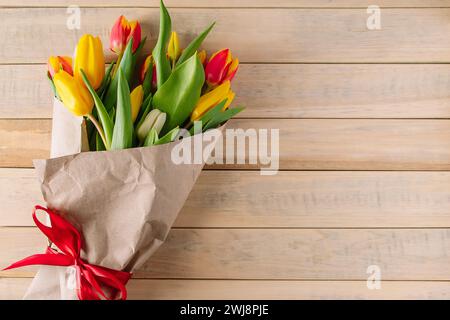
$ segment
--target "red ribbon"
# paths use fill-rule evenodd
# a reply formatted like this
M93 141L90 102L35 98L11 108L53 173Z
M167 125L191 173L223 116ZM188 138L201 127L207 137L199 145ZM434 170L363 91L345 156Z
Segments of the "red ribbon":
M81 235L75 227L59 215L46 208L39 206L35 206L32 216L36 225L60 251L55 250L49 246L44 254L38 254L30 256L11 265L3 270L12 269L25 266L32 265L70 266L74 266L76 270L77 291L77 295L80 300L99 300L102 298L113 301L119 292L121 300L126 300L127 294L125 285L131 276L131 273L111 269L87 263L81 259L80 254L82 246L82 240ZM44 225L36 218L36 210L43 210L50 216L51 227ZM103 288L111 288L113 293L109 295L104 292Z

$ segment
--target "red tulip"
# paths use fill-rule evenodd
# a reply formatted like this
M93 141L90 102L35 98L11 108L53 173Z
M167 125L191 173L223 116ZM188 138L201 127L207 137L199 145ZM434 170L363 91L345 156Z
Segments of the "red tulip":
M115 23L111 31L110 42L110 49L117 54L121 54L125 48L129 40L133 37L133 47L132 49L134 53L139 45L141 41L141 27L138 21L128 21L124 16L120 16Z
M231 81L234 77L237 71L239 65L239 61L237 58L233 59L231 53L229 49L224 49L213 54L206 65L205 72L206 80L209 86L215 86L219 85L228 80Z

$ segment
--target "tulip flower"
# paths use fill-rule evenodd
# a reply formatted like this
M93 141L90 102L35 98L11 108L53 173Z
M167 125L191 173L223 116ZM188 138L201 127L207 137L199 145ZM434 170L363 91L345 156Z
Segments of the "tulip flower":
M56 90L64 105L70 112L77 116L86 116L91 114L94 104L94 102L88 90L85 86L81 84L73 77L67 72L62 70L58 72L54 75L53 80Z
M84 86L84 82L81 73L81 69L84 71L91 85L95 90L99 88L103 80L105 73L105 61L103 51L102 43L99 37L95 37L86 33L80 39L76 49L74 65L74 77L80 84Z
M142 105L144 93L143 86L139 85L131 92L130 97L131 105L131 109L132 121L134 122L136 119Z
M135 52L139 45L141 41L141 27L138 21L128 21L122 14L117 20L114 25L111 31L110 42L110 50L120 55L122 54L129 40L133 37L133 46L132 51Z
M47 66L48 68L48 72L50 76L50 78L53 78L55 74L61 70L63 70L70 74L72 77L73 75L72 62L72 58L71 57L63 56L51 56L48 60Z
M163 127L165 123L166 119L166 113L164 113L157 109L153 109L152 111L148 113L148 114L144 120L138 127L136 130L136 134L140 142L146 141L145 140L151 129L155 129L156 133L159 134Z
M223 109L224 110L229 106L234 98L234 93L231 89L231 85L229 80L227 80L215 88L211 91L201 96L198 102L191 115L191 120L192 122L197 120L210 109L216 106L221 102L227 98L227 101Z
M206 65L205 70L205 75L207 84L211 87L214 87L223 83L223 82L228 80L231 81L235 75L237 71L239 65L239 61L237 58L233 59L231 53L229 49L224 49L213 54Z
M152 62L153 58L152 55L148 55L142 65L140 73L140 79L141 83L144 81L145 77L151 62ZM156 67L154 63L153 62L152 75L152 83L153 87L156 87L157 82L156 81Z
M168 47L167 54L169 58L172 62L172 69L173 67L180 56L181 55L181 51L179 43L179 39L177 33L172 31Z

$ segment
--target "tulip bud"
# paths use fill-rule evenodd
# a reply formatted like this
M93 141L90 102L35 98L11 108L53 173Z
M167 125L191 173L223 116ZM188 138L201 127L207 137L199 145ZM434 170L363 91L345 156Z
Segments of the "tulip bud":
M210 109L217 105L224 100L228 99L224 109L228 107L234 97L234 93L231 90L231 86L230 81L225 81L224 83L216 87L216 88L200 97L198 102L191 115L191 120L192 122L197 120Z
M72 62L72 58L67 56L53 56L49 57L47 65L49 74L52 79L54 75L61 70L63 70L70 74L72 77L73 75Z
M105 74L105 63L102 44L100 38L88 34L84 34L79 41L76 50L74 66L74 77L80 84L84 86L83 78L80 71L83 70L87 77L91 85L95 90L99 88Z
M117 54L121 54L125 48L129 40L133 37L133 46L132 51L135 52L141 41L141 28L140 24L136 21L128 21L124 16L120 16L116 21L111 31L110 40L110 50Z
M181 48L180 50L179 40L178 36L176 32L172 32L171 35L169 42L167 53L169 58L172 62L174 65L176 62L181 54Z
M151 129L154 128L158 134L159 134L163 127L165 123L166 119L166 113L164 113L157 109L153 109L146 117L143 122L139 125L136 131L139 141L143 142L146 138Z
M93 99L88 90L85 86L80 84L75 78L65 71L60 71L54 75L53 80L56 90L64 105L70 112L77 116L84 116L90 114L92 110L94 103Z
M228 80L231 81L237 71L239 64L239 59L233 59L231 53L229 49L224 49L213 54L209 60L205 68L205 72L206 80L207 84L212 87L219 85Z
M139 85L132 91L130 95L131 107L132 121L134 122L136 119L142 105L144 93L143 86Z

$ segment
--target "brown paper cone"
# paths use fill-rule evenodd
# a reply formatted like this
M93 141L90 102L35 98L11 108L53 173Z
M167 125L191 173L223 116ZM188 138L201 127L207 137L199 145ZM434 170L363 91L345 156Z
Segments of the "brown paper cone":
M87 152L51 159L34 161L43 196L49 208L56 210L74 225L82 234L85 239L81 257L89 263L119 270L132 271L144 264L166 238L170 229L187 198L204 165L204 161L194 164L175 164L172 160L172 153L182 147L189 148L193 152L192 141L214 133L209 131L204 134L198 135L165 145L114 151ZM74 298L75 294L68 294L58 279L66 277L64 268L42 267L33 282L26 296L32 299L57 299Z

